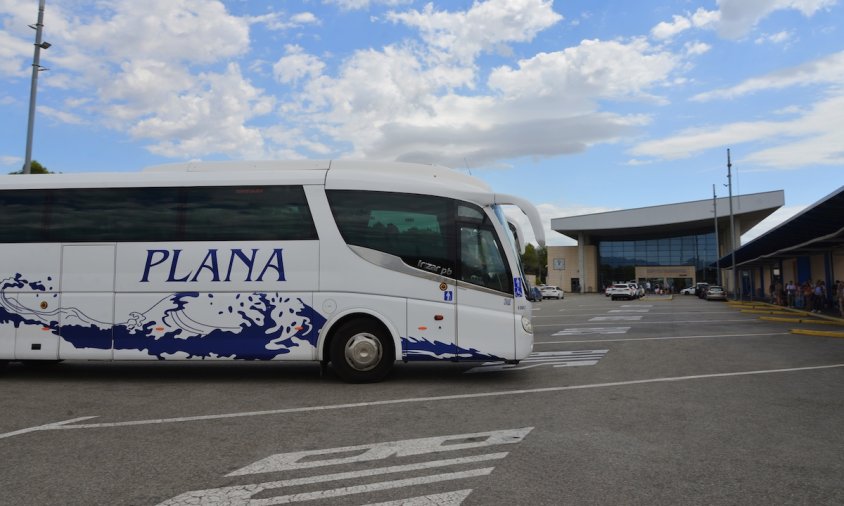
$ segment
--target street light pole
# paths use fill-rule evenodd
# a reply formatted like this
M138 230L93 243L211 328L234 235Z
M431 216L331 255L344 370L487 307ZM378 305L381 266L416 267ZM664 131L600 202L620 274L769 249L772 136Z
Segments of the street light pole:
M30 96L25 160L23 170L24 175L31 173L32 148L37 88L38 73L41 71L40 60L40 50L50 48L50 44L42 41L42 35L43 21L45 6L45 0L39 0L39 8L36 26L29 25L36 30L36 34L33 60L32 67L32 74Z
M716 188L715 184L712 185L713 193L714 227L715 238L716 254L716 284L719 286L724 286L721 284L720 261L720 249L718 225L717 204L717 197L715 189Z
M727 152L727 158L729 197L730 227L731 243L731 259L732 269L733 287L734 293L738 293L739 299L742 300L742 294L738 284L737 269L735 261L735 230L733 208L733 203L731 179L731 167L730 150L728 147Z

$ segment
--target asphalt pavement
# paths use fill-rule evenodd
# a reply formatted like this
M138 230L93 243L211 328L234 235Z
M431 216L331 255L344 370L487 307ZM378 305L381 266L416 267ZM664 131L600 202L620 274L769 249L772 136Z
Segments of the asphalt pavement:
M831 330L829 324L771 322L726 303L679 296L614 302L601 295L567 294L563 301L550 300L535 304L536 341L532 357L515 366L493 363L399 364L384 383L349 386L312 363L122 363L66 362L51 366L9 365L0 378L0 504L60 505L257 504L407 504L411 505L568 504L844 504L844 338L791 334L794 326Z

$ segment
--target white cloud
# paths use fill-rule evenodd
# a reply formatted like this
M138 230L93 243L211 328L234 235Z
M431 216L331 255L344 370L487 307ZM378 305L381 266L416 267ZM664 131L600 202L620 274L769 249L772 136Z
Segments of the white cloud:
M681 32L691 28L692 24L688 18L678 15L674 15L672 22L661 22L654 27L651 31L652 36L657 39L668 39Z
M481 2L475 2L469 10L458 12L436 11L432 3L426 4L422 11L390 12L387 19L417 28L420 32L423 39L434 50L455 57L462 62L469 62L482 51L490 51L500 44L511 42L528 42L540 31L552 26L563 18L553 10L553 2L549 0L488 0Z
M787 221L794 216L798 214L809 206L784 206L778 209L759 223L754 227L741 236L741 244L746 244L751 241L772 230Z
M38 111L55 120L70 124L99 123L147 142L149 151L171 157L206 156L213 153L222 153L237 157L263 157L266 151L259 128L249 126L250 120L271 112L275 101L244 78L238 65L230 61L246 54L249 49L249 24L261 20L231 15L222 2L210 0L117 0L99 5L93 14L82 16L68 10L73 5L49 4L45 35L54 45L43 56L52 70L42 85L65 89L64 109L40 106ZM6 23L17 22L22 2L5 2L0 11L16 17ZM294 23L315 23L317 18L307 12L289 18ZM0 57L0 66L8 64L6 58ZM29 16L35 15L29 4ZM271 15L262 22L272 22ZM0 31L0 38L8 36Z
M786 43L791 41L793 37L792 33L788 31L782 31L772 34L764 34L756 38L754 42L757 44L771 43L774 44L781 44Z
M274 12L258 16L253 16L248 18L249 24L262 24L271 30L285 30L302 27L308 25L319 25L320 21L312 12L301 12L288 17L284 13Z
M541 53L532 58L520 61L519 68L501 67L491 72L490 85L508 97L551 97L572 102L570 107L577 108L573 103L586 98L602 98L645 97L648 89L665 82L679 63L679 59L673 53L652 48L644 38L637 38L627 43L616 41L585 40L578 46L553 53Z
M146 59L188 64L209 63L242 54L248 49L249 41L248 21L228 13L221 2L200 0L148 0L144 2L129 0L119 0L109 5L110 10L100 10L103 14L88 18L71 17L62 22L52 22L51 32L56 34L78 50L115 63L129 60Z
M689 129L667 138L644 142L634 147L630 152L637 156L649 156L664 159L682 159L715 147L734 146L744 143L755 142L774 144L774 147L757 149L745 156L742 162L759 166L787 170L813 165L844 165L844 127L839 119L844 116L844 94L827 97L817 102L808 110L791 119L780 121L739 122L708 128Z
M319 58L305 53L302 47L297 45L287 45L285 48L286 55L279 59L273 66L273 73L276 79L282 83L295 83L305 78L315 78L319 76L325 67L325 65Z
M572 206L564 206L548 203L536 204L543 225L547 246L572 246L577 244L576 240L563 235L551 229L551 219L558 218L611 211L616 209L603 207ZM517 208L508 205L504 210L508 219L516 222L524 235L525 243L531 243L536 244L536 240L528 218Z
M798 11L807 17L811 17L820 10L830 7L837 3L837 0L718 0L720 13L719 32L724 38L737 39L747 35L756 25L759 21L775 11L789 9Z
M765 75L748 79L731 88L710 91L691 97L695 101L707 101L715 99L733 99L748 94L760 91L781 89L796 86L805 86L819 84L828 84L837 85L844 81L844 50L797 66L781 69Z
M684 45L684 49L686 54L691 56L695 56L703 54L711 50L711 45L701 42L691 42Z
M18 77L22 78L32 74L31 66L25 63L27 59L31 62L33 51L33 43L14 36L3 29L0 33L0 74L9 77Z
M211 153L221 153L236 157L259 158L264 156L264 141L258 128L246 126L250 119L270 113L274 100L263 96L262 91L254 87L242 76L238 64L230 63L224 73L209 73L191 77L194 81L191 86L171 95L162 103L156 105L151 114L131 118L129 133L135 138L152 140L154 144L150 148L151 152L172 157L202 156Z
M14 167L16 171L22 166L24 159L19 156L9 155L0 156L0 165L7 167Z
M86 124L86 121L78 115L65 111L55 109L51 107L42 105L37 107L38 113L59 122L74 125L81 125Z
M702 8L698 8L694 13L685 15L674 15L671 22L661 22L652 28L650 33L652 37L658 40L666 40L693 27L701 29L706 29L714 27L718 22L720 18L720 11L708 11Z
M402 5L407 5L413 3L413 0L323 0L323 3L328 4L336 5L343 10L359 10L368 9L376 5L381 5L390 7L394 7Z
M473 166L490 166L503 159L527 156L540 158L583 151L592 145L619 140L649 122L648 116L632 114L622 115L600 111L599 100L642 100L660 102L650 91L669 84L673 73L683 60L668 51L650 46L644 37L626 41L584 41L578 46L521 60L516 67L502 66L492 71L485 87L475 82L475 65L443 64L424 49L413 45L389 46L381 50L359 50L342 63L336 76L327 75L314 58L292 50L299 59L291 68L300 69L278 78L301 81L300 92L281 108L284 118L295 116L302 131L317 132L321 143L333 141L354 147L349 156L439 163L456 166L469 162ZM466 94L458 93L461 88L471 90Z

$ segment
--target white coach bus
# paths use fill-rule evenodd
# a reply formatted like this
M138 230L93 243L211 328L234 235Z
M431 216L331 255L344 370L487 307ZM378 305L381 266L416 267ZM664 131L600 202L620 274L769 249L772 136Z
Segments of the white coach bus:
M239 359L244 360L318 360L349 382L381 381L396 361L441 360L519 361L531 352L533 341L528 292L513 235L500 206L517 205L527 216L538 241L545 242L537 210L524 199L493 193L482 181L441 167L412 164L348 161L299 161L291 162L203 162L152 167L141 172L0 176L0 366L10 361Z

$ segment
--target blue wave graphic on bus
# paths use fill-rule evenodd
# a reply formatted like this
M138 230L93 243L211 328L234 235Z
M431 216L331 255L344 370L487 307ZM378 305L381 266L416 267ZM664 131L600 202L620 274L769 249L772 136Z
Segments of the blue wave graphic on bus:
M474 348L468 349L462 348L453 344L445 343L438 341L432 341L422 338L409 337L401 339L406 361L442 360L451 360L455 359L462 360L498 361L503 359L494 355L482 353Z
M30 308L21 303L14 295L5 293L7 289L26 289L54 297L41 282L29 282L18 274L0 282L0 323L12 323L15 327L30 325L45 328L77 348L137 350L158 358L225 358L251 360L266 360L289 354L292 349L302 346L316 347L320 329L327 323L325 318L300 299L277 293L218 294L191 292L168 295L143 312L131 312L128 320L114 325L91 318L77 308L57 308L49 311Z

